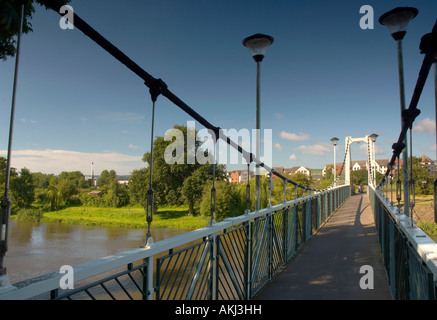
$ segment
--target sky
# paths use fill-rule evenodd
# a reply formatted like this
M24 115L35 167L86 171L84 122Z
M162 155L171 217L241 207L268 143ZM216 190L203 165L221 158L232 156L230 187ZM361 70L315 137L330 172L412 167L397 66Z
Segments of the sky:
M164 81L172 92L214 125L229 130L252 130L255 126L256 86L256 66L248 49L241 44L244 38L256 33L271 35L275 39L261 64L261 132L271 132L271 141L263 139L264 150L271 150L272 166L322 168L333 161L332 137L338 137L337 160L342 160L345 152L344 142L346 137L360 138L373 133L379 134L376 144L377 159L391 159L391 145L398 139L401 126L396 46L387 28L377 23L380 15L398 6L413 6L419 10L418 16L410 22L403 44L406 101L408 108L423 59L418 47L421 37L432 30L437 18L437 2L429 0L341 0L212 0L208 1L192 0L119 0L97 1L73 0L69 3L77 14L151 75ZM61 16L37 5L32 20L33 32L23 35L19 67L11 162L19 170L24 167L33 172L54 173L79 170L88 176L92 165L97 176L103 170L114 170L121 176L146 166L141 157L150 150L152 104L149 92L142 80L77 29L62 29L59 24ZM434 74L432 69L418 105L421 113L414 124L413 137L413 156L425 154L436 160ZM6 156L7 150L15 58L0 62L0 156ZM155 136L162 136L176 124L187 125L193 119L161 95L156 103L155 122ZM364 15L359 9L365 5L373 7L373 29L362 29L359 24ZM366 159L367 144L352 145L352 160ZM246 168L244 162L232 163L229 159L223 161L229 170ZM196 131L204 128L195 122Z

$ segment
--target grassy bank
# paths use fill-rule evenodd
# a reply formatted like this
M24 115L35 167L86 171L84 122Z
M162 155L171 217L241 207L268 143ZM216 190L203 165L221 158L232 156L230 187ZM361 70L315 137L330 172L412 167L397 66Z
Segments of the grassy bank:
M434 240L437 235L437 225L434 221L434 216L433 197L432 195L420 196L416 196L416 203L415 207L413 211L413 217L417 222L418 226L426 233L434 238Z
M49 212L44 213L41 222L54 222L74 224L98 226L112 226L136 228L145 228L147 225L145 212L143 208L139 207L109 208L77 206L79 207L71 207L57 211ZM152 228L166 228L195 229L204 227L208 224L208 219L202 216L188 216L188 207L179 207L175 208L160 208L153 218Z

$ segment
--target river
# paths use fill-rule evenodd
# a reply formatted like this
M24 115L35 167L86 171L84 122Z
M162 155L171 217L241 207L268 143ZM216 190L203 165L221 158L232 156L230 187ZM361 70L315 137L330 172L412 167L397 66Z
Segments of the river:
M60 267L64 265L75 265L138 247L143 244L147 230L143 229L112 227L98 227L52 223L41 223L21 222L10 220L9 231L8 250L5 257L5 264L9 278L12 284L51 272L59 272ZM157 228L152 230L154 242L178 235L189 230Z

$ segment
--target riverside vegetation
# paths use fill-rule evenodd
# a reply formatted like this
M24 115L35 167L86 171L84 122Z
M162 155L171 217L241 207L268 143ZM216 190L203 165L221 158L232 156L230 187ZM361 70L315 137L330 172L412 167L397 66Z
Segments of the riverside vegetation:
M146 226L146 195L149 188L149 166L133 171L128 178L128 184L120 184L115 170L103 170L94 185L91 179L87 180L80 171L62 172L58 175L31 172L26 167L18 171L11 168L10 195L12 205L11 216L17 220L71 223L84 225L115 226L141 228ZM164 159L164 151L172 144L179 143L175 139L166 142L164 137L157 137L154 141L154 156L152 185L154 192L154 208L153 227L192 229L207 226L211 215L211 192L213 173L213 164L189 164L185 161L168 164ZM226 174L226 166L217 164L215 172L216 206L214 217L216 221L243 214L246 209L246 183L229 183ZM415 158L415 174L422 183L416 188L417 200L416 210L421 225L427 233L437 234L437 226L430 217L421 212L433 212L431 199L433 179ZM306 187L314 187L322 190L333 182L332 172L328 167L327 174L318 181L314 181L306 175L299 173L292 175L290 179ZM271 201L273 205L283 202L284 197L282 180L273 178L274 184ZM367 181L367 170L351 171L351 185L356 186L365 185ZM261 207L267 207L269 179L263 176L261 182ZM4 194L6 159L0 156L0 192ZM254 210L254 201L255 179L250 179L251 196L250 209ZM295 194L294 186L287 184L286 188L287 200L293 199ZM200 142L196 140L193 152L203 152ZM179 146L185 150L183 160L187 159L187 139ZM187 127L177 125L173 127L180 130L187 136ZM149 164L151 153L146 153L142 159ZM302 190L298 188L297 197L301 196ZM376 180L382 179L380 174Z

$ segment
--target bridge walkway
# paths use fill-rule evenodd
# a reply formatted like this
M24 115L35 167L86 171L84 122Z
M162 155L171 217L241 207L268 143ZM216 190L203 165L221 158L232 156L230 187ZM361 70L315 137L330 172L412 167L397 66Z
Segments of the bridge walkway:
M371 207L367 193L351 196L330 218L320 231L315 235L301 248L284 269L279 272L263 289L255 298L259 300L334 300L392 300L387 277L379 247L376 230ZM361 290L360 279L371 274L360 273L360 268L365 265L372 266L374 274L374 289Z

